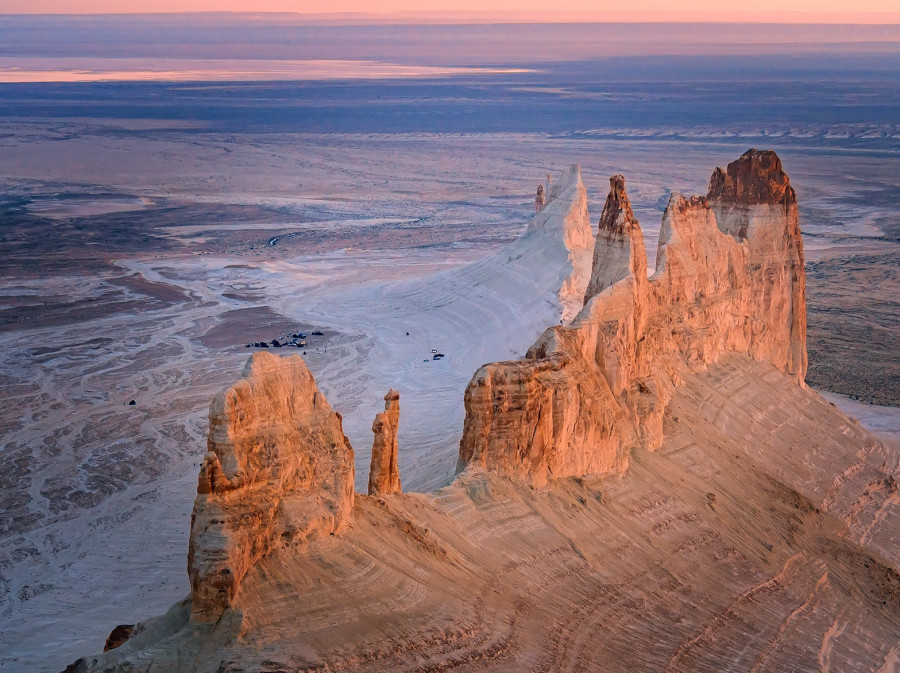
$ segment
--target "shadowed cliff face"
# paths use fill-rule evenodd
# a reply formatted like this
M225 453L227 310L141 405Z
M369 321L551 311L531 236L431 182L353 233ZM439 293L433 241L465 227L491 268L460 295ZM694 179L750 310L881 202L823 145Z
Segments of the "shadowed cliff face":
M460 450L460 466L476 465L542 486L548 479L589 473L622 472L627 468L629 450L636 445L653 451L662 443L662 420L669 398L687 371L701 371L729 351L743 353L776 366L802 385L806 367L803 255L794 193L775 153L751 150L711 177L710 199L673 194L663 217L655 275L648 280L643 234L632 212L622 176L613 176L598 231L585 306L570 326L552 326L536 342L522 361L486 365L476 372L465 394L467 414Z

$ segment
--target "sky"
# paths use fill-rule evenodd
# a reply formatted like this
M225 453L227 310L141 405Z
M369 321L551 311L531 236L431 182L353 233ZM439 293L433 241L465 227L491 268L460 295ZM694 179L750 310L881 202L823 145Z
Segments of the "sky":
M449 13L451 18L535 21L588 21L592 20L659 21L685 20L694 21L734 19L797 22L900 23L900 11L897 0L856 0L849 9L846 0L759 0L738 6L738 12L724 12L721 0L630 0L626 3L609 0L438 0L427 2L419 0L0 0L0 14L41 13L75 14L88 13L142 13L216 11L239 12L284 12L306 14L362 13L371 15L410 14L421 17L423 13Z

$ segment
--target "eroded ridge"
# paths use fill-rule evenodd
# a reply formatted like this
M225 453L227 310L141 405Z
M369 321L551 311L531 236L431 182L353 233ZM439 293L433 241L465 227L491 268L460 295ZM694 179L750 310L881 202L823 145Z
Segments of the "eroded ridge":
M656 271L649 281L642 231L631 209L622 175L614 176L599 226L585 306L570 325L550 327L520 361L488 364L477 370L465 393L466 421L460 448L460 467L478 466L542 486L551 478L596 473L622 473L627 468L629 449L638 445L653 451L662 443L662 419L670 397L686 371L700 371L727 352L745 353L775 366L803 385L806 363L803 252L794 192L775 152L751 150L712 177L709 198L672 195L662 220Z
M802 251L791 205L673 195L663 221L657 273L648 279L640 227L628 211L624 184L615 176L598 240L603 279L574 324L547 330L522 361L484 366L467 390L466 463L490 468L465 470L451 485L431 493L352 494L352 454L339 425L299 358L253 357L239 383L215 399L211 409L210 449L201 472L191 543L190 571L202 570L191 596L160 617L136 624L132 636L112 650L72 665L69 670L111 673L245 673L249 671L595 671L600 669L665 671L894 670L900 647L900 495L900 455L801 383L791 349L804 343L792 316L802 309ZM397 420L399 400L390 391L382 421ZM392 428L376 423L376 443L393 447ZM728 228L747 221L746 232L735 236Z
M547 189L539 189L536 199L536 215L529 224L524 235L510 247L510 259L530 264L529 273L536 276L542 272L533 265L544 265L550 262L559 263L564 275L558 277L558 299L562 309L561 319L566 323L570 322L582 308L584 295L590 276L591 252L594 247L588 211L586 190L582 181L580 166L573 165L561 172L555 182L547 175Z
M255 562L278 547L296 544L340 530L347 522L353 506L354 452L342 430L341 415L332 410L300 356L282 358L263 352L252 355L237 383L217 395L211 403L208 449L201 467L192 517L188 566L191 585L191 618L195 621L216 621L232 603L244 575Z

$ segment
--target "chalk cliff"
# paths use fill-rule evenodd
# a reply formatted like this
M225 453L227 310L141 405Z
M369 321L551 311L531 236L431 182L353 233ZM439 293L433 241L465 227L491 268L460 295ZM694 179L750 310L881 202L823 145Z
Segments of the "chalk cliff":
M550 327L520 361L487 364L476 372L464 396L467 413L460 449L460 468L474 464L542 487L549 479L591 473L622 473L627 467L629 449L638 445L653 451L662 443L662 423L669 397L687 371L700 371L727 352L746 353L791 375L802 385L806 366L803 255L794 193L775 153L750 150L725 170L717 169L711 180L710 198L673 194L663 216L655 274L648 280L643 234L630 206L623 176L613 176L600 220L584 307L571 325Z
M377 414L372 426L372 430L375 436L373 444L368 486L368 495L379 495L402 492L398 466L398 453L397 436L399 421L399 393L392 389L385 396L385 411Z
M216 396L211 403L207 452L201 467L191 525L188 570L191 583L191 619L199 622L216 621L231 604L245 574L254 563L280 546L293 545L340 530L347 523L353 504L354 452L342 431L340 415L333 411L317 387L301 356L282 358L262 351L251 356L238 382Z
M451 485L429 494L392 492L399 399L391 390L377 422L372 474L378 496L352 495L352 452L339 423L300 359L254 355L239 382L212 401L209 450L201 470L190 543L191 595L160 617L136 625L132 636L105 654L77 661L71 670L112 673L242 673L248 671L577 671L612 670L695 671L891 671L900 659L900 450L877 439L802 383L805 364L803 258L794 193L774 153L752 151L713 175L707 197L672 195L663 218L656 272L648 279L642 232L628 202L624 179L615 175L600 222L592 271L580 294L587 302L572 323L549 328L520 360L482 366L468 386L459 475ZM563 193L579 183L561 178Z
M590 277L591 251L593 247L592 234L588 212L586 190L582 181L580 166L574 165L561 173L556 181L551 182L549 177L545 204L529 224L524 235L508 247L506 263L511 262L522 271L536 277L552 274L555 278L552 285L558 287L557 296L562 308L561 318L565 322L571 321L583 305L583 295ZM557 269L546 269L546 263L551 259ZM567 275L560 276L560 270Z

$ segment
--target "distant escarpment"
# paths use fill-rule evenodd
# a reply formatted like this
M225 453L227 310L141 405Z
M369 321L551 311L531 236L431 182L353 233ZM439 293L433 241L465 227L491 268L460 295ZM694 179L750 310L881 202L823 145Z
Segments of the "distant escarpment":
M508 671L893 671L900 658L900 450L873 436L802 383L806 367L803 256L794 193L775 153L751 151L714 174L707 197L672 196L664 215L655 272L649 279L643 239L620 176L613 176L598 230L590 278L578 283L585 304L572 323L549 328L519 361L487 364L474 375L465 393L466 420L459 458L462 471L452 483L432 493L402 493L396 459L400 396L392 389L376 419L368 495L353 494L353 449L301 359L254 354L240 380L211 403L209 445L198 482L188 561L192 593L162 616L138 623L107 652L77 661L69 670L111 673L245 673L253 671L461 672ZM547 190L550 198L529 228L527 254L536 255L535 237L547 242L552 259L565 261L559 239L580 237L587 206L576 168Z
M712 175L708 197L672 195L663 217L655 273L648 280L645 248L641 229L632 211L622 175L614 176L600 221L584 308L570 325L550 327L520 361L487 364L476 372L465 393L466 421L460 448L460 467L475 465L541 486L550 479L592 473L622 473L627 467L629 449L637 445L653 451L663 442L663 416L673 390L688 371L700 371L728 352L744 353L775 366L802 385L806 369L805 287L802 245L795 194L775 152L752 150Z

